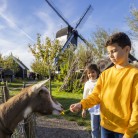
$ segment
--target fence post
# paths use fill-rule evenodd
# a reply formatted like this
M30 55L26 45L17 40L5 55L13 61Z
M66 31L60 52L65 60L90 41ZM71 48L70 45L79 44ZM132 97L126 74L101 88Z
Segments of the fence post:
M35 138L35 129L34 131L35 120L34 115L30 114L32 115L30 115L25 119L24 120L24 127L27 138Z
M24 81L23 83L23 88L27 87L26 86L26 83Z
M3 102L6 102L9 98L9 91L7 82L4 82L4 86L2 88L2 98Z

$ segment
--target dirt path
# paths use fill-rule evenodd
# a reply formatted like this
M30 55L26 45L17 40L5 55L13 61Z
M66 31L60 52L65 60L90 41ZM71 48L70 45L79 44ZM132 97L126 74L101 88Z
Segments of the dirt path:
M49 118L42 116L41 117L37 117L37 122L36 120L37 125L36 129L37 135L36 133L37 137L38 138L91 138L90 133L87 131L86 131L84 127L80 126L79 127L75 121L68 121L63 118L58 119L54 118Z

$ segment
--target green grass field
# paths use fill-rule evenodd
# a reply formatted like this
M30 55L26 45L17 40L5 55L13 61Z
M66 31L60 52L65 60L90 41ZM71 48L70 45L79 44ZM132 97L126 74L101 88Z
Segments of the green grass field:
M80 101L82 97L82 94L78 93L61 92L58 91L59 87L52 89L52 94L63 106L64 110L68 110L71 104L75 103ZM77 113L71 113L70 111L66 111L68 112L65 112L64 117L68 120L72 121L76 121L79 125L84 126L86 126L86 129L90 130L90 120L89 113L87 113L87 117L86 118L82 118L81 116L81 112ZM53 85L55 85L54 83Z

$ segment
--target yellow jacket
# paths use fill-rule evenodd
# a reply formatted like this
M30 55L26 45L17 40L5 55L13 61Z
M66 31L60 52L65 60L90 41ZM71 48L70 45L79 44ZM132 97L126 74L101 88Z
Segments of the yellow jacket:
M81 100L82 108L85 109L89 108L97 104L100 104L101 114L101 126L109 130L116 132L125 134L126 138L133 138L134 134L138 131L138 69L134 68L134 67L130 65L126 67L121 69L116 69L115 66L112 67L106 70L101 74L93 91L86 99Z

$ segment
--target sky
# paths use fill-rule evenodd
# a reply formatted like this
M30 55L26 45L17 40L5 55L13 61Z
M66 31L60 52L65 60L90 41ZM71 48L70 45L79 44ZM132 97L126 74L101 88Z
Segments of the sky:
M28 44L32 45L36 43L37 33L41 34L42 38L42 42L46 36L47 36L54 40L56 36L56 32L62 28L67 26L63 20L54 12L45 0L0 0L0 52L3 56L7 56L12 54L17 57L30 69L30 66L34 59L29 49ZM89 5L91 5L92 9L89 13L87 17L80 25L77 30L86 40L90 40L92 33L96 31L97 27L105 28L103 29L108 30L113 30L117 28L120 31L127 33L131 30L130 29L125 19L130 16L131 7L134 7L138 9L138 0L68 0L70 1L64 0L49 0L53 5L61 14L68 22L71 26L75 27L77 22L84 13ZM134 39L136 40L132 40L134 45L135 53L136 58L138 58L138 39Z

